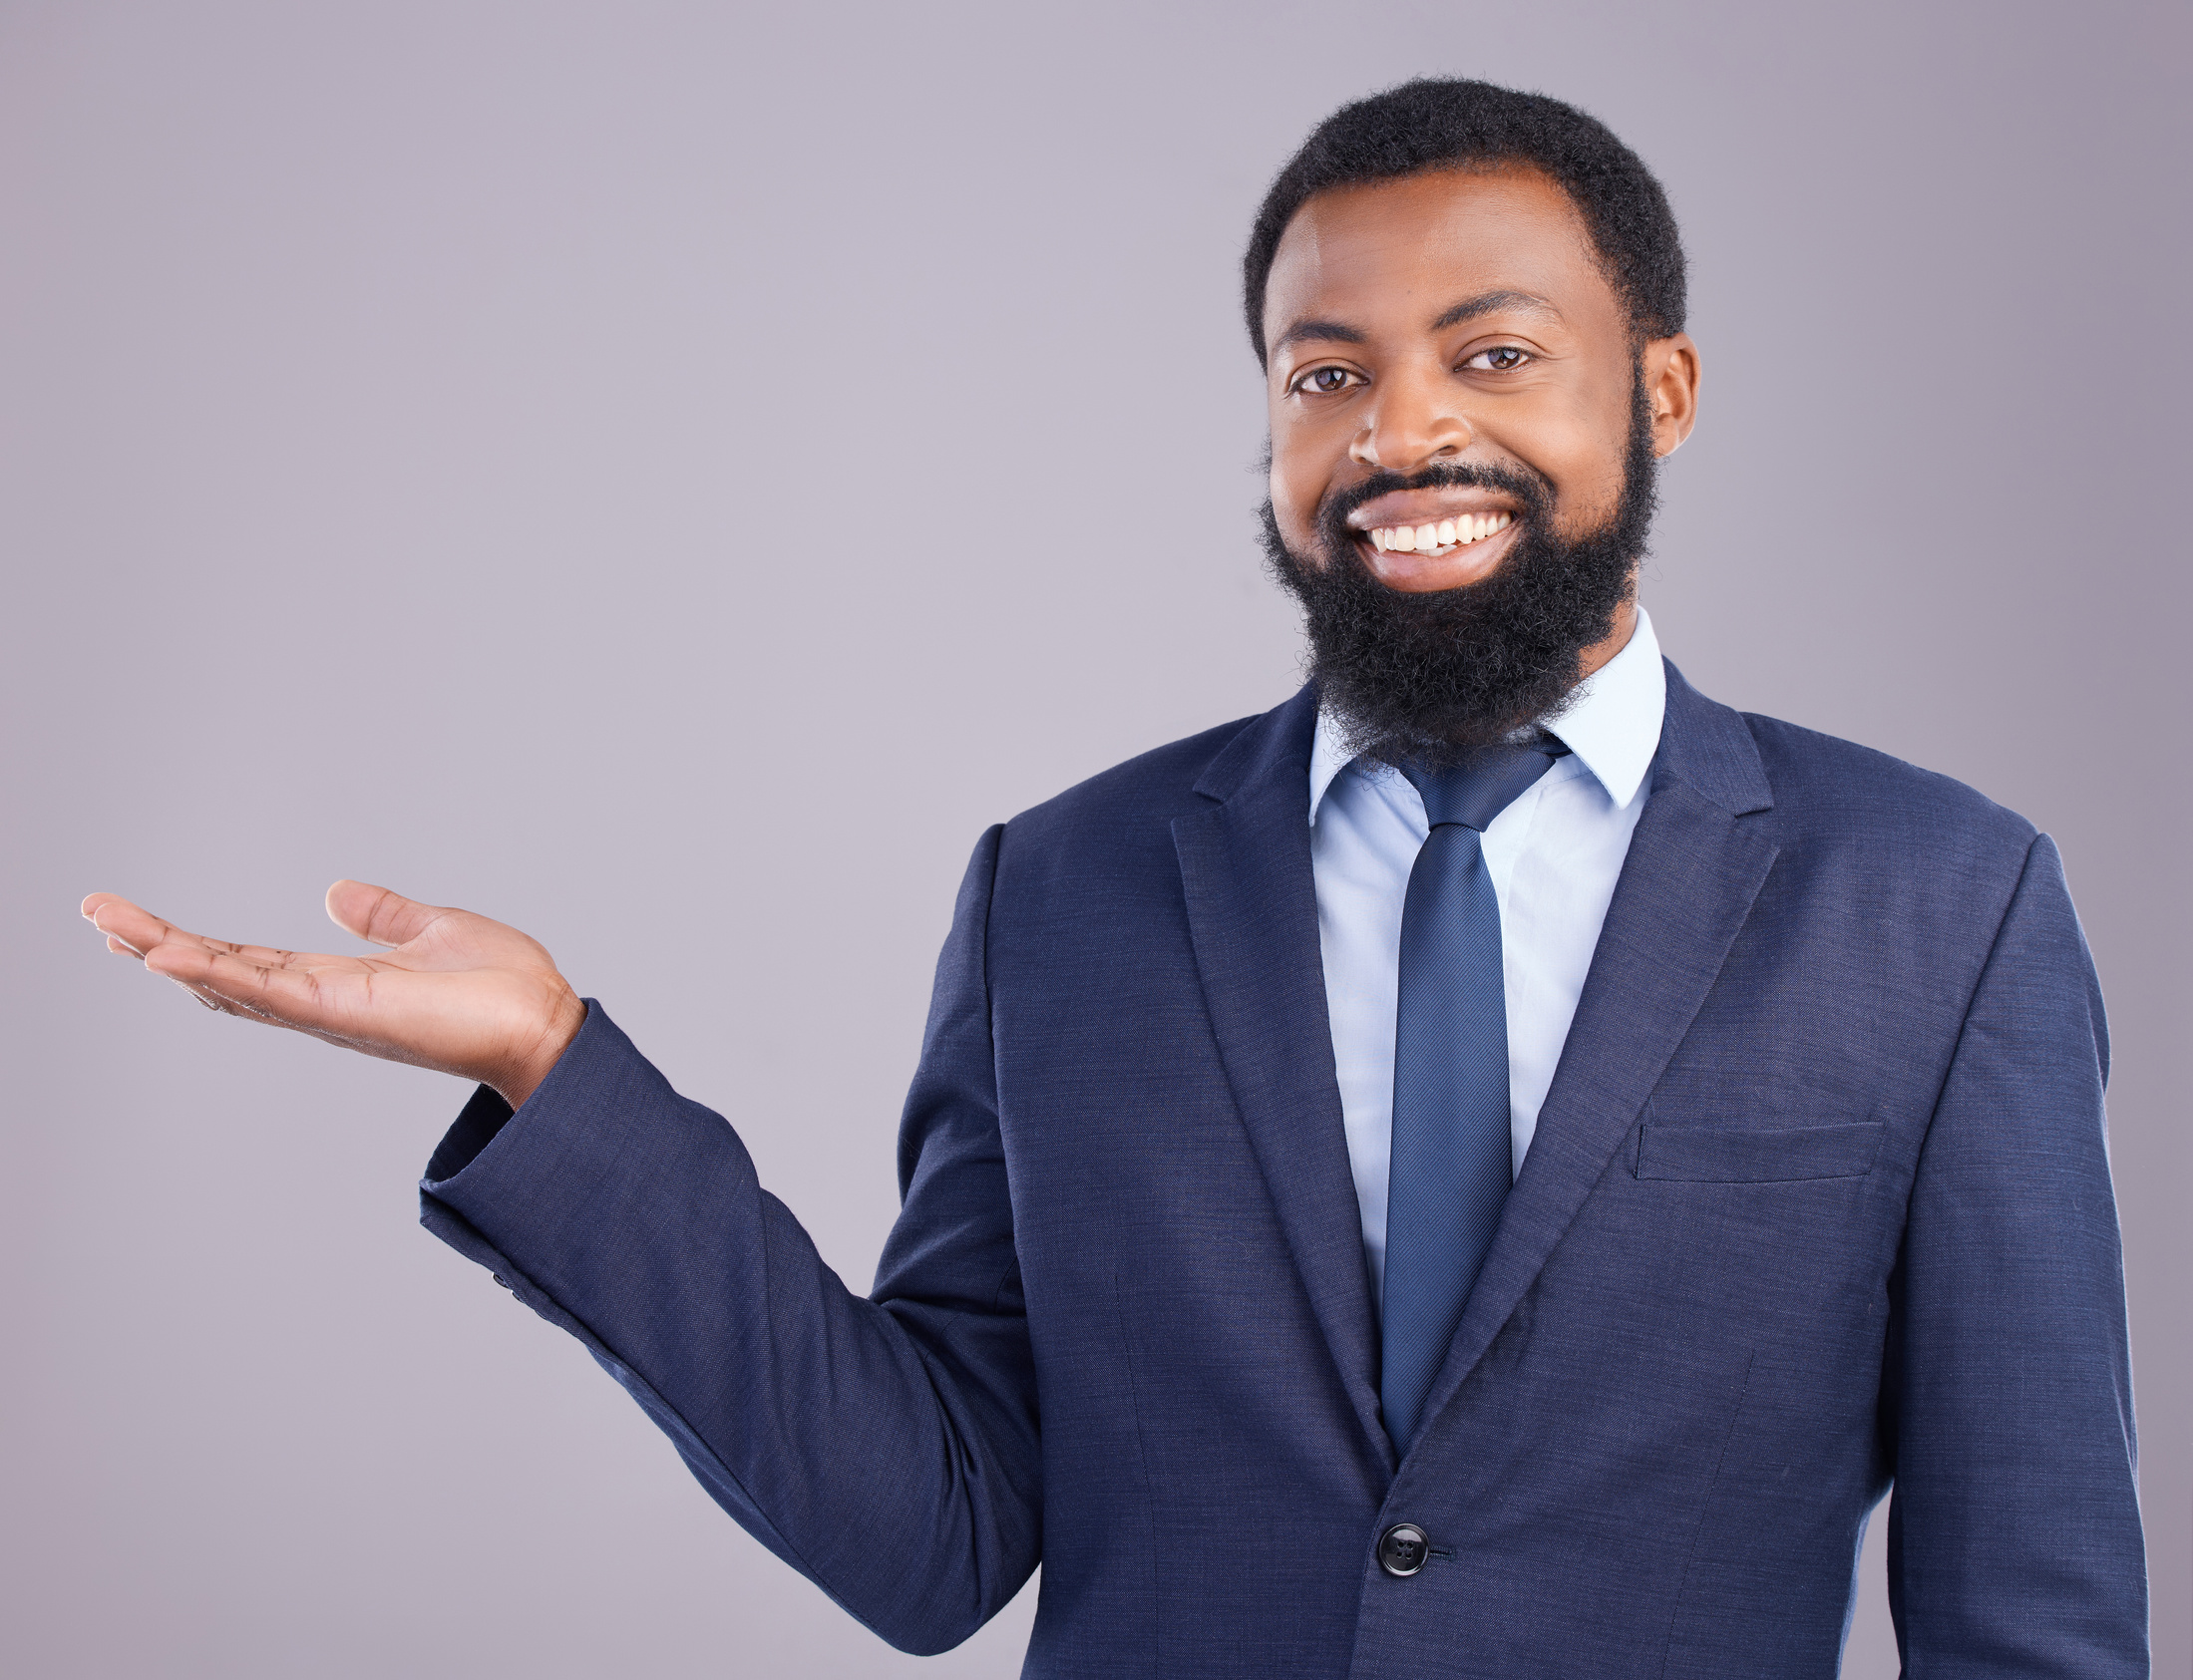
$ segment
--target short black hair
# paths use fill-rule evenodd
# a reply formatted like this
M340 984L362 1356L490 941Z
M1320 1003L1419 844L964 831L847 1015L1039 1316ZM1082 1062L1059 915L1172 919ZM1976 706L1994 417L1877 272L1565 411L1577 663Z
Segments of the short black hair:
M1340 108L1318 126L1276 177L1257 215L1244 262L1245 309L1249 332L1261 364L1267 361L1262 319L1270 270L1284 228L1306 199L1321 191L1441 168L1534 168L1555 180L1577 206L1612 284L1629 308L1633 332L1641 342L1681 332L1685 316L1685 263L1679 233L1663 189L1639 157L1597 119L1558 100L1467 79L1418 79Z

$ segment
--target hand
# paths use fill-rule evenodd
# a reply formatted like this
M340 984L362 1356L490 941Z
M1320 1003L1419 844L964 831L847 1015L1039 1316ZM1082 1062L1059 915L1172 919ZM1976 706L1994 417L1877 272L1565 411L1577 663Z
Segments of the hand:
M515 929L466 911L418 904L384 888L343 879L326 893L327 913L345 931L388 949L385 954L359 957L301 953L220 942L181 930L114 894L96 893L84 900L81 912L106 935L109 951L139 957L149 971L169 977L217 1011L294 1029L370 1055L451 1073L489 1085L515 1109L530 1096L582 1026L585 1008L542 945Z

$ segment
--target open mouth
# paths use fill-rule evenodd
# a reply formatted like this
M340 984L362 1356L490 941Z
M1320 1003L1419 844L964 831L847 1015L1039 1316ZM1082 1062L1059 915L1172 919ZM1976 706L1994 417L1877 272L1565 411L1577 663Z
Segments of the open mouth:
M1374 526L1364 533L1375 550L1419 553L1438 557L1490 537L1512 524L1514 514L1504 511L1467 515L1414 525Z

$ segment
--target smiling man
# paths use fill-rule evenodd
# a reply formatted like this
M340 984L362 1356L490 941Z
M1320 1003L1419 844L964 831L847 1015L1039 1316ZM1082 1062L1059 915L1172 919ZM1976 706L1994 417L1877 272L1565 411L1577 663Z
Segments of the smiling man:
M104 893L84 906L111 944L219 1008L481 1082L425 1172L425 1222L589 1349L663 1427L707 1490L761 1541L895 1645L933 1652L963 1639L1044 1565L1030 1676L1832 1676L1867 1514L1891 1487L1892 1603L1911 1674L2129 1677L2146 1673L2144 1587L2117 1233L2103 1145L2101 1003L2053 845L2020 819L1942 777L1702 698L1662 659L1635 591L1659 462L1693 427L1698 385L1677 233L1658 184L1607 129L1565 105L1472 82L1418 82L1337 112L1277 178L1249 244L1245 303L1271 400L1270 564L1304 607L1313 681L1281 707L1137 758L982 836L961 891L901 1136L904 1208L869 1297L839 1283L720 1116L678 1095L533 940L490 920L341 881L329 912L384 956L313 956L202 940Z

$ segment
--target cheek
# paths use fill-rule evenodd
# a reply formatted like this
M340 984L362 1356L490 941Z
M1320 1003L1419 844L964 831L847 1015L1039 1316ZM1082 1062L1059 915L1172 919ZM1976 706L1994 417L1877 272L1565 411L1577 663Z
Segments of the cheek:
M1555 522L1563 536L1574 537L1602 526L1620 505L1628 435L1628 409L1626 401L1612 423L1600 404L1563 416L1559 423L1542 429L1526 457L1555 487Z
M1306 549L1313 531L1316 513L1329 483L1329 462L1318 452L1290 446L1283 436L1276 436L1270 478L1270 493L1282 536L1296 549Z

